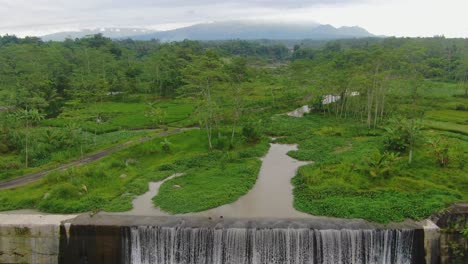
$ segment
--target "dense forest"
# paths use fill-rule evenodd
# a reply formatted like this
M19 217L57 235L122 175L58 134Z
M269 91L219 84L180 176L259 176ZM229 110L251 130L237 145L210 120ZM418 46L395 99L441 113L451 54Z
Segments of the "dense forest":
M99 35L61 42L44 42L37 38L0 37L0 181L47 169L128 140L145 137L153 137L150 141L133 145L100 163L53 173L40 181L0 193L0 210L34 208L49 212L80 212L92 210L120 211L129 209L133 197L144 192L149 181L167 177L173 172L184 172L188 175L176 180L180 186L198 179L206 185L189 187L175 195L170 187L164 188L154 203L170 212L181 213L203 210L233 201L248 191L255 181L259 166L258 158L265 154L272 135L278 142L299 144L299 150L289 154L298 160L312 160L316 162L301 168L293 182L296 208L308 213L341 217L360 217L379 222L400 221L406 218L420 219L456 201L468 199L467 159L468 129L468 39L424 38L380 38L341 40L326 42L300 41L188 41L165 43L157 41L112 40ZM302 118L288 117L282 114L307 104L313 112ZM154 132L183 128L201 128L161 139Z
M466 83L467 68L466 39L446 39L442 37L413 39L409 38L366 39L344 40L325 43L319 42L321 48L308 48L307 42L294 44L292 49L277 43L269 45L245 41L203 42L187 41L171 43L161 43L157 40L149 41L135 41L131 40L113 41L100 35L85 38L73 40L69 39L64 42L43 42L38 38L31 37L23 39L12 36L0 36L1 82L1 102L6 106L13 106L24 109L35 109L49 117L57 116L67 101L98 101L110 93L141 94L151 94L166 97L173 97L183 95L182 88L188 84L184 72L187 68L194 67L204 59L209 59L216 63L220 74L232 71L232 62L225 59L234 57L247 58L244 63L239 60L233 63L255 64L257 61L264 64L293 62L291 67L296 75L304 67L313 67L323 72L312 71L307 77L316 82L315 86L324 88L349 86L361 79L371 80L370 76L380 77L387 76L409 77L419 79ZM331 78L337 83L330 83Z

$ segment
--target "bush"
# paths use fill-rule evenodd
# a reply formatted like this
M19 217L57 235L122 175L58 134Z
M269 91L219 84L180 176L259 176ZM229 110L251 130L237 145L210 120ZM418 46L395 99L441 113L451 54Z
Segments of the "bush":
M342 136L343 134L343 130L340 128L336 127L332 127L324 126L326 127L321 127L319 131L317 133L321 135L328 136Z
M169 153L171 150L171 146L172 144L167 140L169 139L165 138L164 141L161 142L161 147L164 152Z
M117 159L113 159L110 163L110 167L113 168L124 169L126 166L125 162L122 161Z
M431 145L435 159L438 165L442 167L447 167L449 163L450 159L449 154L450 146L447 140L445 139L439 138L432 141L429 141L430 146Z
M457 106L456 104L455 110L460 111L466 111L468 110L468 106L466 106L462 104L458 104Z
M0 143L0 152L1 154L5 154L9 152L9 148L6 144Z
M420 133L422 126L419 120L408 120L404 118L394 119L390 120L389 124L385 128L386 132L384 136L384 145L386 150L390 151L403 152L410 148L413 142L413 146Z
M383 154L379 152L375 152L372 156L368 157L364 169L370 177L377 178L381 177L388 178L391 174L393 169L393 165L395 161L398 156L398 153L394 153L384 152Z
M11 170L15 170L21 168L21 164L19 162L15 161L2 161L4 162L0 162L0 169L1 171L6 170L6 171Z
M250 143L255 143L259 141L260 137L259 133L258 132L253 126L249 125L242 127L242 134L246 141Z
M171 171L175 170L176 166L173 164L163 164L159 166L158 170L161 171Z
M77 199L81 196L81 188L73 185L69 183L66 183L59 185L53 189L50 193L49 199L62 199L66 200Z
M384 143L385 149L389 151L404 152L407 148L409 144L409 141L404 131L401 127L394 127L392 128L386 128L387 133L384 136Z
M230 145L229 140L227 137L223 136L220 137L215 139L214 141L214 145L215 149L222 150L223 150Z

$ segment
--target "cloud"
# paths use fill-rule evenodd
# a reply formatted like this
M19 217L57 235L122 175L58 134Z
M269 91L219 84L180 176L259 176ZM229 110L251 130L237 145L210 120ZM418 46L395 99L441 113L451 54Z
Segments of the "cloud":
M445 34L449 36L467 36L466 23L463 23L464 11L468 9L468 1L463 0L336 0L173 0L0 0L0 34L41 35L59 31L106 27L141 27L157 29L169 29L196 23L229 20L242 20L301 21L311 21L338 26L346 26L359 25L377 34L412 36L430 36L434 34Z
M66 28L80 28L120 26L134 27L163 24L192 23L231 19L240 19L258 16L271 15L276 12L314 6L321 6L340 5L365 1L367 0L287 0L226 0L222 1L216 0L152 0L81 0L77 1L49 0L0 0L0 34L5 32L16 33L38 31L48 31Z

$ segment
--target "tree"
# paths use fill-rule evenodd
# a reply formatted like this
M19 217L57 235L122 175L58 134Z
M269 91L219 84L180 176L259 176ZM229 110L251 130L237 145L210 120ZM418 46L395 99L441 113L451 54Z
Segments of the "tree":
M230 86L229 94L233 101L233 105L232 118L233 122L231 136L231 146L234 142L234 138L238 123L242 116L243 106L244 102L244 89L241 82L248 80L247 61L243 58L237 57L232 60L232 62L226 65L226 71L229 76Z
M23 109L13 113L15 119L16 119L23 122L26 129L25 139L24 143L25 161L25 167L29 167L29 148L30 128L35 125L44 118L44 115L40 113L37 109Z
M413 151L418 139L421 135L422 123L417 121L414 118L404 123L404 128L405 126L406 133L408 140L409 145L408 146L409 150L409 154L408 163L411 164L413 159Z
M398 118L390 120L388 125L385 128L386 132L385 137L384 144L387 150L390 151L402 152L407 151L409 152L409 156L408 161L411 165L413 158L413 154L414 148L417 144L421 136L422 122L413 118L411 119L407 119L403 117L398 117Z
M462 61L459 65L457 72L457 78L460 86L464 91L464 96L468 98L468 43L463 49L462 57Z
M207 134L208 144L211 150L213 147L212 140L213 130L219 123L219 109L216 98L220 88L220 82L226 78L222 70L223 65L217 53L209 49L205 54L192 56L192 62L183 71L184 80L186 84L181 91L181 95L185 97L198 98L199 102L197 109L198 116L200 125L204 128Z

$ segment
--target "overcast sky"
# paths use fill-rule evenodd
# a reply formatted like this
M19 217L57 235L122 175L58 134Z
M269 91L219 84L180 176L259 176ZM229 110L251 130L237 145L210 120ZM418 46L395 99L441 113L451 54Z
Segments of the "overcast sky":
M172 29L197 23L230 20L247 20L301 22L314 22L336 26L360 26L375 34L399 36L423 36L444 35L448 37L468 37L468 0L223 0L217 1L211 0L89 0L0 0L0 34L15 34L19 36L32 35L41 35L61 31L108 27L141 27L162 30Z

